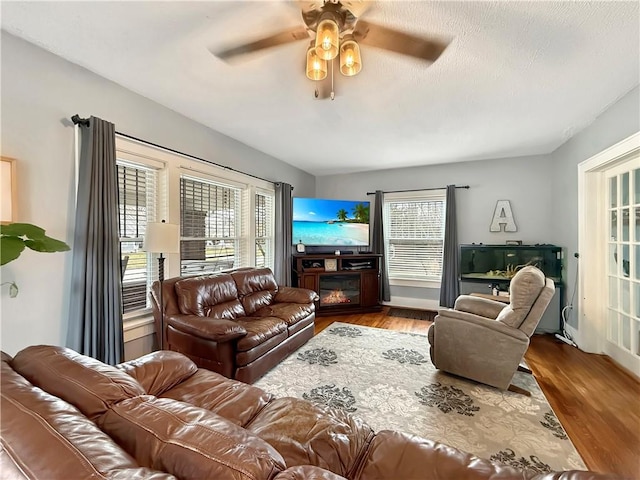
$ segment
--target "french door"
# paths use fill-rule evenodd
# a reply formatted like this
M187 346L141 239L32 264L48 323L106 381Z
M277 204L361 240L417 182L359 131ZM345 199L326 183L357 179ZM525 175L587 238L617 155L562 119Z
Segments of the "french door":
M578 236L579 258L576 263L579 273L579 288L577 329L570 325L566 328L582 350L594 353L605 353L640 378L640 131L584 161L578 165Z
M606 322L604 352L624 365L640 360L640 161L637 154L621 163L604 171L606 187L607 248L603 253L606 257L607 291Z

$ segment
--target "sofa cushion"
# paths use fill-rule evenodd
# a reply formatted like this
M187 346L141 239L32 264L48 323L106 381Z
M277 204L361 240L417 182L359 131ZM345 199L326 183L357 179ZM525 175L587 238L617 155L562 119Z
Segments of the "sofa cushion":
M246 367L264 355L280 348L282 344L286 341L289 335L289 331L283 331L258 344L254 347L245 351L238 351L236 354L236 368ZM246 381L243 377L242 381Z
M308 317L315 312L315 307L313 303L309 304L276 303L262 308L256 311L252 316L270 316L279 318L285 321L289 327L302 320Z
M254 269L242 269L231 273L238 290L238 295L242 303L246 315L251 316L258 310L272 303L278 288L275 278L272 272L269 268L258 268Z
M140 465L168 472L183 480L228 479L267 480L286 468L281 455L271 446L246 430L207 410L171 399L141 396L122 401L104 414L99 420L99 426L136 459Z
M70 349L62 347L41 345L26 348L18 353L11 362L11 367L35 385L75 406L93 421L114 404L122 400L145 394L145 390L134 378L117 368L103 363L93 358L79 354Z
M249 423L266 404L273 399L273 395L257 387L234 380L229 379L217 373L200 368L194 375L162 394L162 398L169 398L185 402L213 412L242 427Z
M142 468L121 448L92 422L73 406L33 385L12 369L6 361L2 361L1 376L0 428L3 450L1 469L3 478L70 478L174 479L171 475ZM10 471L21 472L24 476L9 476Z
M175 283L175 289L180 311L184 314L231 320L246 315L239 300L236 284L230 274L219 274L217 275L185 278Z
M277 399L268 404L246 428L276 448L283 457L288 467L300 465L314 465L331 471L339 475L350 478L373 436L373 430L361 420L339 409L322 408L307 401L289 397Z
M510 295L510 304L504 307L495 319L514 328L519 328L545 285L546 280L544 275L541 270L533 266L526 266L517 272L511 281L509 289Z
M179 352L166 351L156 351L133 360L119 364L116 367L133 377L144 389L147 394L158 396L176 385L182 382L196 373L198 368L194 362L184 355Z
M237 345L237 350L241 352L250 350L267 341L275 337L279 337L279 341L284 341L287 337L287 324L281 319L274 317L247 317L236 319L237 323L243 327L247 332L246 336L238 340Z
M403 479L496 479L524 479L529 477L533 472L524 473L512 467L498 465L446 445L414 436L387 430L379 431L371 443L365 456L353 478L358 480Z

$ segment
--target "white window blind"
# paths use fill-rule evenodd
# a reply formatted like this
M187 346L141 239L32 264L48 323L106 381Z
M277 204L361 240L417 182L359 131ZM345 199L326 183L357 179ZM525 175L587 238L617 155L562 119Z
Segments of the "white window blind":
M181 265L181 276L208 274L231 269L246 265L246 243L243 238L243 211L242 192L240 188L222 184L211 181L183 176L180 181Z
M118 172L119 232L121 252L123 307L124 313L142 311L150 307L148 296L149 288L156 273L150 255L142 251L142 243L146 228L147 222L155 220L156 212L157 172L151 168L127 163L118 160L117 168Z
M273 268L274 258L274 198L272 194L257 192L255 195L255 266Z
M423 192L404 196L389 194L385 195L384 204L384 222L385 242L388 271L390 280L441 281L445 219L445 192L439 190L436 192Z

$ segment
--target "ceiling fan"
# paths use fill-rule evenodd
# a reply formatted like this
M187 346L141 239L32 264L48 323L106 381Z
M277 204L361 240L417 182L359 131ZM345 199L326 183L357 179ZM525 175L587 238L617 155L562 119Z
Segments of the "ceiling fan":
M340 71L344 76L352 76L358 74L362 67L359 44L375 47L416 58L431 63L438 59L449 43L439 39L421 37L369 22L361 19L362 14L369 8L370 2L339 0L320 0L316 1L299 1L304 25L285 30L260 39L222 50L212 51L214 55L223 60L228 61L240 56L312 37L307 53L306 74L309 79L319 81L327 79L328 65L332 66L332 61L339 57ZM335 98L333 90L333 68L331 68L331 99ZM316 99L320 96L316 87Z

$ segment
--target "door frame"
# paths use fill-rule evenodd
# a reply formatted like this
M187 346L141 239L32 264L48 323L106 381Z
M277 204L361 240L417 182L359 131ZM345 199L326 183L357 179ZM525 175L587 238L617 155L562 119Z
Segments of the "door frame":
M579 347L587 352L600 353L605 352L605 343L609 343L606 336L607 298L602 292L607 292L606 260L607 242L605 233L607 225L605 202L607 194L604 172L609 169L625 161L631 156L640 152L640 131L582 162L578 166L578 245L580 269L579 280L579 289L580 293L578 305L579 329L573 333ZM613 358L625 367L640 377L640 362L630 362L622 358ZM600 232L595 236L593 232Z

